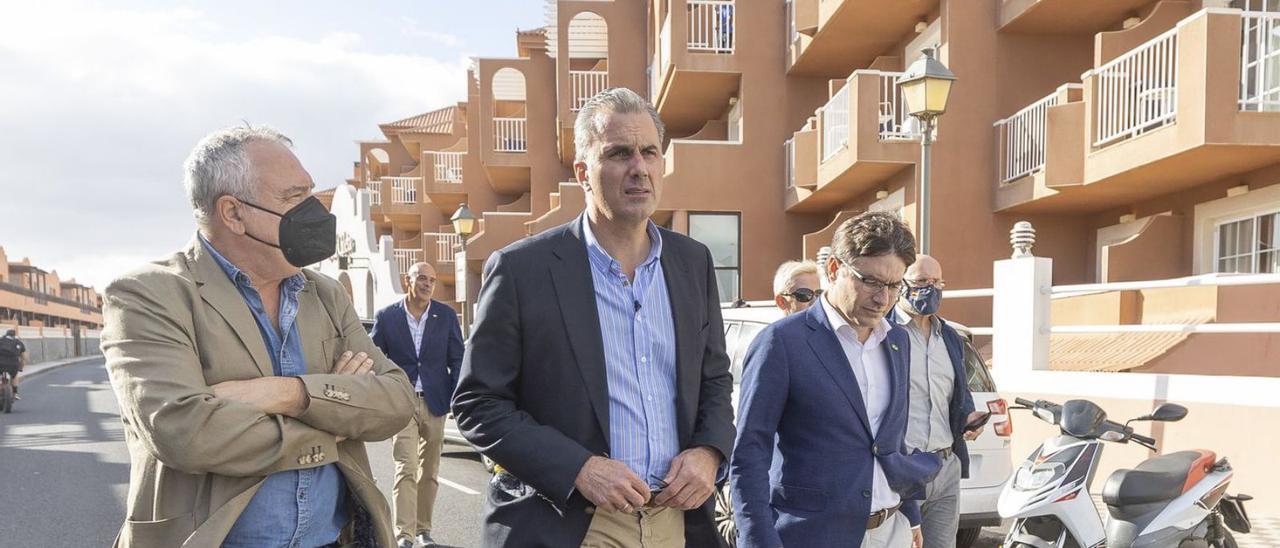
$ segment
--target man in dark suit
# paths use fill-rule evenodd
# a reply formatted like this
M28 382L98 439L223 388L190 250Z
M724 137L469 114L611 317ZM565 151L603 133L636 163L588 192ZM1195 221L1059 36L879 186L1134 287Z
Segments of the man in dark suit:
M384 354L402 368L413 383L418 396L413 420L395 437L393 452L396 468L393 496L398 548L430 547L436 545L431 537L433 507L438 489L438 474L445 418L458 377L463 353L463 344L457 315L451 307L432 299L436 280L435 269L429 263L418 263L411 266L405 278L407 293L406 298L378 311L371 335L374 342Z
M738 434L731 464L731 481L740 548L795 546L850 546L891 547L920 546L918 497L925 483L937 473L941 460L932 453L907 454L904 442L908 415L909 343L905 331L884 319L900 293L906 268L915 260L914 237L896 215L872 211L845 222L837 230L824 271L831 285L815 306L776 322L761 332L749 348L741 388Z
M453 408L463 435L502 468L490 485L484 508L483 546L715 546L710 499L732 445L732 381L724 341L713 262L707 247L681 234L661 229L649 220L658 203L663 169L661 124L653 108L633 91L614 87L594 97L580 110L575 129L577 178L589 197L586 212L576 220L499 250L487 260L477 314Z

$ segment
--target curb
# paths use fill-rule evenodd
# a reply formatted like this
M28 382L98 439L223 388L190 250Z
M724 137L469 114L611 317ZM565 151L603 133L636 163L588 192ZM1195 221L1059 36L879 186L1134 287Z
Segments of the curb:
M66 366L75 365L103 358L100 354L95 356L87 356L55 362L47 362L44 364L34 364L27 368L41 366L40 370L26 371L21 374L21 381L25 382L29 379L36 377L48 372L62 368Z

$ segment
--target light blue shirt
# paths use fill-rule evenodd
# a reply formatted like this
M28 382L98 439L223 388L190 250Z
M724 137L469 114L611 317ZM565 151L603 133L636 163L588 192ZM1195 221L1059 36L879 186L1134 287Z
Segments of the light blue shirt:
M651 245L648 257L636 268L634 280L629 280L618 263L601 247L584 215L580 218L587 247L604 350L609 398L609 430L610 458L621 461L651 487L656 487L668 472L671 461L679 452L676 406L676 367L674 322L667 287L661 262L662 238L655 224L649 221L647 230Z
M346 487L342 473L334 463L319 467L280 472L268 476L235 523L223 543L224 547L264 548L268 547L309 548L334 543L348 520L345 504ZM266 313L261 297L247 275L217 252L201 235L201 243L235 285L254 317L271 356L273 372L278 376L293 376L306 374L306 364L295 320L299 306L298 295L305 285L305 276L300 273L284 280L280 287L279 322L280 328L277 332Z

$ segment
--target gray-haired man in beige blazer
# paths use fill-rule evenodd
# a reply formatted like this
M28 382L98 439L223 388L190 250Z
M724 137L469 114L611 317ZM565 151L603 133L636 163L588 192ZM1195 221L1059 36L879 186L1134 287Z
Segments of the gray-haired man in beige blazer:
M185 165L185 181L200 230L185 250L120 277L105 290L102 346L123 422L132 463L126 518L115 544L120 547L394 546L389 507L373 480L363 442L387 439L403 428L412 415L414 392L404 372L377 350L365 332L344 290L336 281L300 268L327 258L334 251L335 220L312 194L315 185L290 150L291 141L272 129L246 126L214 132L198 144Z

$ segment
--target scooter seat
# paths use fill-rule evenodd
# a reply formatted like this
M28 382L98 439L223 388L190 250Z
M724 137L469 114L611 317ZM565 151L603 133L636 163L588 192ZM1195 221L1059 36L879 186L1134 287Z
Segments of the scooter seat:
M1143 462L1133 469L1118 469L1107 479L1102 491L1103 500L1107 505L1118 506L1145 504L1171 500L1179 496L1202 478L1213 466L1217 456L1212 452L1205 450L1191 450L1156 456Z

